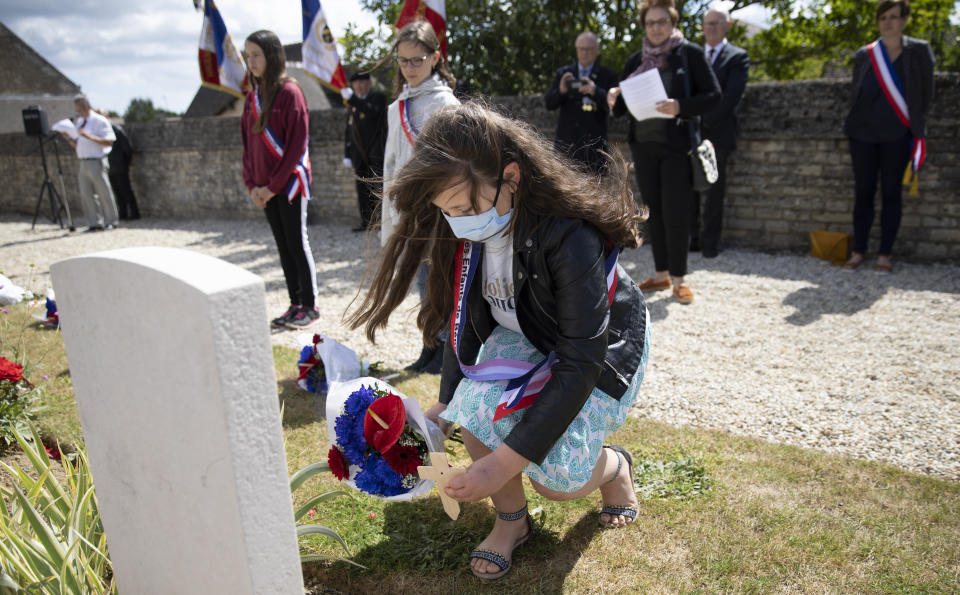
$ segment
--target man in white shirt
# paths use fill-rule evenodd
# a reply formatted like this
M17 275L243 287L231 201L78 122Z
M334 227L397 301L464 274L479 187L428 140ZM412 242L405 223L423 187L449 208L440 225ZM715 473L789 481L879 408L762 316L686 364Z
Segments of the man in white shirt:
M76 150L79 159L78 178L82 206L89 225L87 232L114 229L117 225L118 211L108 176L109 169L107 159L116 138L109 120L92 110L87 97L81 94L74 97L74 104L79 118L76 123L78 137L75 142L66 133L62 133Z

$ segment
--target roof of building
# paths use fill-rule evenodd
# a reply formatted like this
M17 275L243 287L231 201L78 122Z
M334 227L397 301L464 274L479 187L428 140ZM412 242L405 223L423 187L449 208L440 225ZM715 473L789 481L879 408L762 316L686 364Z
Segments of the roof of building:
M284 45L287 62L287 73L299 83L310 110L322 110L341 105L339 94L325 87L303 69L301 64L302 56L300 43ZM235 115L239 113L237 97L229 93L211 88L201 86L183 117L201 117L223 115Z
M2 23L0 23L0 70L4 75L0 80L0 94L7 95L44 96L72 96L80 92L80 86L69 79Z

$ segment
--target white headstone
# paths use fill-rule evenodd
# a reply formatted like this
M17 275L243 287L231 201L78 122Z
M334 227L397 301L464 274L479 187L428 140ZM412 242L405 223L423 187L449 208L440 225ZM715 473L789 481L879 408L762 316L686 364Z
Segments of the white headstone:
M224 261L184 250L164 248L131 248L82 256L55 263L51 268L71 376L119 593L147 594L302 594L303 588L288 479L262 279Z

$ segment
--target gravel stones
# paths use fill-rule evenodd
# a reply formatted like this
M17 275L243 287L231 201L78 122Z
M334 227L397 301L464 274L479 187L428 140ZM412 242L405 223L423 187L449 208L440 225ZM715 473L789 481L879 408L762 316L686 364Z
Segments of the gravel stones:
M960 480L960 266L895 263L894 275L875 275L871 261L853 274L801 254L771 254L729 249L710 261L691 253L687 281L697 297L689 307L680 304L665 291L647 295L653 327L651 360L633 415L672 424L708 428L890 463L910 470ZM49 264L70 256L129 246L169 246L193 250L226 260L265 278L268 316L284 312L289 302L272 237L265 221L222 221L140 220L106 233L70 234L46 223L31 231L29 217L0 216L0 270L14 282L40 293L49 285ZM313 328L354 348L365 359L399 369L418 357L421 341L415 322L417 298L415 288L372 345L360 329L348 330L340 317L355 298L379 246L377 237L351 232L349 224L325 223L308 226L318 274L320 323ZM624 251L620 261L637 282L653 273L649 248ZM273 333L273 343L296 348L294 331Z

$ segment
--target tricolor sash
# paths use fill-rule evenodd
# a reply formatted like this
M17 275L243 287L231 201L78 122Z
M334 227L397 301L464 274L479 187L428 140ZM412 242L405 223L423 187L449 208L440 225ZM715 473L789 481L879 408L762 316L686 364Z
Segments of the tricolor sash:
M462 372L469 379L481 381L509 380L494 414L494 421L530 405L552 376L551 367L558 359L553 351L538 363L502 358L490 359L476 365L468 365L459 360L459 345L466 319L466 302L468 293L478 269L482 257L483 245L463 240L457 249L455 277L455 307L451 317L451 343ZM609 302L612 303L617 284L617 268L619 248L614 245L605 261L605 271Z
M401 126L412 147L415 142L415 138L419 135L419 131L414 126L410 117L410 100L400 100L398 104Z
M870 61L876 78L893 111L904 126L910 130L910 119L903 86L892 66L892 62L882 42L878 39L868 46ZM910 162L904 173L904 185L911 185L910 194L917 194L918 172L924 161L926 156L925 142L923 138L915 138L911 150Z
M311 169L309 160L307 143L305 143L302 154L297 162L286 190L288 201L292 202L298 193L302 193L307 200L311 199L309 186L311 178ZM260 136L272 154L279 160L283 159L284 147L267 124ZM255 109L255 116L259 120L262 109L260 94L258 88L253 91L253 102Z

